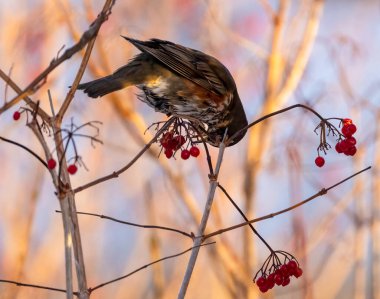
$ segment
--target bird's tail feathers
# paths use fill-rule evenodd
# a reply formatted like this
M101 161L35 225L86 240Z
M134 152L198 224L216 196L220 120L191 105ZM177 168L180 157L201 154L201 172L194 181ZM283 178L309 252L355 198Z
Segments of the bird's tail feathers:
M78 89L82 90L90 96L90 97L95 98L103 96L107 94L121 89L125 87L127 87L126 86L122 80L119 80L111 75L96 80L81 84L78 85Z

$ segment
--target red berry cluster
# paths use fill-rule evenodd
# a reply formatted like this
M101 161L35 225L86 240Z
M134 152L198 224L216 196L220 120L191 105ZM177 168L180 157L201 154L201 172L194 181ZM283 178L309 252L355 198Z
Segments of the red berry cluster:
M74 175L77 171L78 169L76 165L74 164L72 164L67 167L67 169L68 173L72 175ZM50 158L47 163L48 169L52 170L53 169L55 168L57 164L55 160L56 159Z
M197 157L199 156L200 152L199 148L198 147L193 145L188 150L184 145L186 144L187 140L185 136L181 135L176 135L174 131L169 131L164 133L162 137L159 141L161 145L164 149L164 153L167 158L169 159L174 156L175 153L179 150L181 150L181 157L184 161L185 160L189 159L190 156ZM192 143L189 141L188 145Z
M356 140L353 136L357 130L356 124L353 124L352 120L348 118L345 118L341 120L342 127L340 132L334 126L327 122L325 123L329 130L329 132L332 131L333 135L337 135L339 136L337 144L335 145L335 149L338 154L343 153L347 156L354 156L357 151L356 144ZM318 148L318 155L315 160L315 164L319 167L323 167L325 163L325 159L319 155L319 150L325 151L332 147L325 141L325 136L322 137L323 141ZM324 130L322 129L320 134L324 134ZM317 127L324 127L321 125Z
M343 153L348 156L353 156L355 155L357 151L356 144L356 140L353 136L357 130L356 125L352 123L352 120L347 118L342 121L343 125L341 130L341 134L345 137L337 143L335 147L337 153Z
M300 268L297 260L293 256L286 252L282 251L277 251L271 253L271 254L264 263L262 267L256 275L254 281L258 287L261 292L264 293L271 289L276 285L286 287L290 282L290 278L293 276L299 278L303 273L302 269ZM280 257L281 255L285 257L283 264L280 261ZM256 278L260 273L261 275L256 279Z
M282 265L277 269L273 272L266 276L265 274L259 277L256 281L257 286L258 286L260 291L264 293L271 289L276 285L286 287L290 282L290 277L293 276L297 278L303 275L303 270L300 268L295 260L292 260L287 263Z

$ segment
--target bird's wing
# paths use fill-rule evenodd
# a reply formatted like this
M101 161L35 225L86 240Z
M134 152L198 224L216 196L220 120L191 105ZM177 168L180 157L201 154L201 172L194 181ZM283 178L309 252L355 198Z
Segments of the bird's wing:
M150 54L170 69L191 81L212 92L223 96L226 92L226 87L224 83L214 70L210 66L207 60L212 57L201 52L175 44L171 42L157 39L153 39L149 41L141 41L123 36L126 39L141 51ZM213 64L219 63L224 71L225 67L213 58Z

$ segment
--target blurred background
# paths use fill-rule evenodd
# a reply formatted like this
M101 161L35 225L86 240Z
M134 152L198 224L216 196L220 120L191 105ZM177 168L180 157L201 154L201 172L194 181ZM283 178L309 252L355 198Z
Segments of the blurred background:
M274 249L287 251L297 257L305 274L284 288L278 287L263 295L251 281L269 254L268 249L247 229L238 229L215 237L216 244L202 248L189 286L187 298L380 298L380 174L377 168L380 162L379 138L380 96L380 2L376 0L235 0L125 0L116 2L109 19L100 30L83 82L109 74L139 52L119 36L125 35L139 39L161 38L200 50L216 57L228 67L234 77L249 120L253 121L263 114L297 103L308 104L325 117L351 117L357 125L358 153L353 157L338 155L332 148L325 157L326 165L321 169L314 165L320 138L313 132L319 120L307 111L296 109L274 117L263 126L253 127L242 142L226 150L219 180L250 219L278 211L302 200L371 164L371 170L333 189L326 195L290 212L256 224L257 229ZM55 212L59 207L50 175L40 163L26 152L10 144L1 142L0 151L2 174L0 182L0 278L65 289L63 233L61 215ZM203 150L199 159L168 159L163 155L158 157L159 147L155 145L133 167L119 177L78 193L76 199L78 211L101 214L136 223L168 226L196 233L206 198L208 186L208 170ZM63 50L74 44L101 10L104 1L36 0L0 1L0 67L23 89ZM63 123L81 124L93 120L102 122L100 137L104 143L93 148L88 139L77 140L77 148L89 171L83 167L71 178L73 186L77 187L120 168L129 162L150 138L153 131L144 132L151 123L166 119L136 99L137 89L132 88L95 100L78 91ZM90 287L126 274L147 263L192 247L192 240L171 232L131 227L95 217L79 215L88 282ZM187 254L155 265L94 292L90 298L176 298L189 258ZM51 91L54 107L58 110L80 65L83 52L74 56L49 75L46 83L32 96L46 111L50 111L47 90ZM15 123L11 114L24 104L20 103L0 116L0 135L26 145L42 156L42 148L30 129L25 126L25 118ZM212 231L242 222L241 217L221 192L217 191L207 230ZM0 283L0 298L66 298L61 293ZM0 105L17 95L4 82L0 82ZM216 160L217 150L211 149L211 156ZM334 148L334 137L327 139Z

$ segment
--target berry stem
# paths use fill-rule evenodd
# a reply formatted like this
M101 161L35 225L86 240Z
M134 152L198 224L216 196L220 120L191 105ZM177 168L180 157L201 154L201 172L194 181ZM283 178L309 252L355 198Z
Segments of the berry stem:
M204 139L202 135L196 127L190 122L189 121L189 126L191 126L193 130L197 132L198 136L203 144L205 149L209 171L210 175L214 175L214 169L212 163L211 156L209 152L207 144Z
M227 197L232 204L237 210L241 215L245 221L249 221L248 219L243 212L231 197L228 193L225 188L218 183L218 186ZM250 227L254 234L256 234L259 238L267 247L272 254L274 254L274 251L261 235L256 230L251 223L248 223L249 227Z

